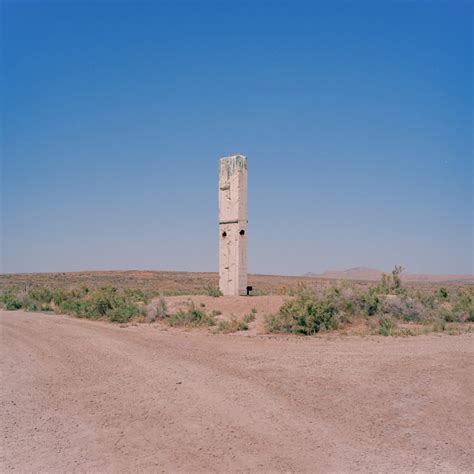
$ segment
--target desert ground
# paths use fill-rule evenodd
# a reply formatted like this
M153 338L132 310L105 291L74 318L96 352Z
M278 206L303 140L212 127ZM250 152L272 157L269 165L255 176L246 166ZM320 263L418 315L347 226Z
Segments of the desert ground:
M313 337L217 334L153 325L119 325L64 316L20 311L0 312L1 334L2 472L362 472L472 472L473 380L474 338L472 334L420 336L405 338L335 336Z
M10 287L21 287L42 286L68 289L86 286L91 288L105 286L113 286L119 288L139 288L145 291L157 291L166 295L202 293L207 284L218 285L218 274L210 272L141 271L137 270L125 271L64 272L48 273L32 273L0 274L0 291ZM331 284L336 280L345 278L325 278L312 276L293 276L249 274L247 283L253 287L253 295L270 294L284 294L299 283L315 286ZM408 285L421 289L431 289L439 287L439 283L449 287L461 284L474 284L474 276L457 276L447 275L445 279L441 276L419 275L419 280L408 279ZM362 272L355 274L351 274L351 281L356 285L364 287L373 282L372 275L366 272ZM336 276L344 277L343 271ZM378 273L376 279L380 279Z

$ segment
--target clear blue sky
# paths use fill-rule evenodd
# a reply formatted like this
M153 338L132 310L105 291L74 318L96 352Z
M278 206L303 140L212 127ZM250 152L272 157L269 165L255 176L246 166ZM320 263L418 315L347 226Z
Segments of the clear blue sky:
M217 169L219 157L238 152L249 156L249 271L259 273L298 274L363 265L389 271L395 263L404 265L407 272L446 273L472 273L472 148L473 112L472 59L473 11L470 2L326 2L272 1L194 2L30 2L2 1L2 136L2 272L59 271L106 269L153 269L217 271Z

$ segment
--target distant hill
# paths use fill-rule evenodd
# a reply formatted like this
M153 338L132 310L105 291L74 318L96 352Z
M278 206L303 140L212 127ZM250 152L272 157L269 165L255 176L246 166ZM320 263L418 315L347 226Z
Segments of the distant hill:
M383 272L379 270L365 267L357 267L341 271L335 270L330 270L320 274L310 272L305 274L304 276L329 279L356 280L373 281L379 280ZM402 280L407 281L445 282L451 281L474 282L474 275L458 275L448 274L444 275L422 274L415 274L401 273Z

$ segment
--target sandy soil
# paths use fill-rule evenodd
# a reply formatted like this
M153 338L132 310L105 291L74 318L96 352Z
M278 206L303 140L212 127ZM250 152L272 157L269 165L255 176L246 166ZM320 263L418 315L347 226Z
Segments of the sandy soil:
M473 378L474 336L467 334L456 336L422 336L409 338L355 337L337 338L241 337L172 330L147 325L123 327L53 315L18 312L0 312L1 334L2 472L54 472L77 471L102 472L292 471L305 472L472 472Z

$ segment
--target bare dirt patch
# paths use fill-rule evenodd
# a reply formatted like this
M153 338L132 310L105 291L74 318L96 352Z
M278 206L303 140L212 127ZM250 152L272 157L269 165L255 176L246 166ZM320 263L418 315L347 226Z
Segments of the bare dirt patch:
M257 471L332 472L472 472L473 381L472 370L474 350L473 335L445 336L431 335L412 338L354 337L311 338L258 336L249 338L193 332L142 325L123 328L105 323L19 311L0 313L1 337L2 471L189 472Z

